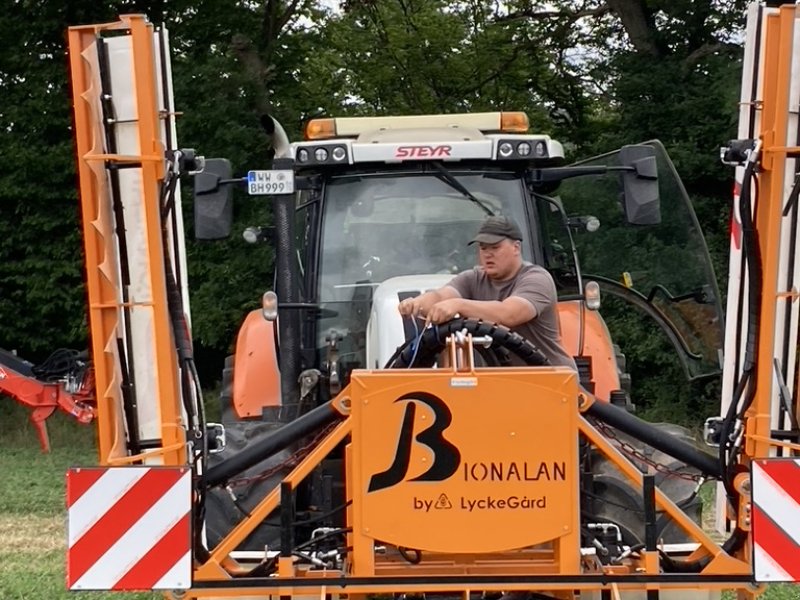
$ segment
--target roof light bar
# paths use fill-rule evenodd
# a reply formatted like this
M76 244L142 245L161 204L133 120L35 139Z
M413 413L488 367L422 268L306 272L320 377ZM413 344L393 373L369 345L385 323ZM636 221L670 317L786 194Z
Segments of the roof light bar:
M315 119L308 122L305 131L305 140L321 140L339 137L357 137L364 133L385 130L423 129L430 128L467 128L483 132L526 133L529 128L529 117L523 112L488 112L481 113L446 114L434 115L416 115L385 117L352 117Z
M337 136L336 123L336 119L330 118L323 119L314 119L309 121L305 129L305 140L320 140L333 138Z
M502 112L500 121L500 131L508 133L526 133L529 128L529 120L527 115L523 112Z

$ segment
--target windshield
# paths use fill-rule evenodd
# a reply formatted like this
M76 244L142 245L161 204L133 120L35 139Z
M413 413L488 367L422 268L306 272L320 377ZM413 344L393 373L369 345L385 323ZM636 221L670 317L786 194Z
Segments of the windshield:
M353 286L374 286L391 277L402 275L437 273L456 273L474 266L476 259L475 249L467 245L489 212L512 216L520 225L525 223L523 186L520 179L509 174L495 173L454 173L455 178L481 203L475 202L438 177L436 173L393 176L344 177L331 180L326 189L323 223L320 302L351 301ZM530 260L529 239L522 253Z
M342 363L364 367L365 334L374 287L394 276L422 274L454 274L473 267L477 260L476 250L468 244L489 212L513 217L523 228L527 222L525 207L525 189L519 174L500 172L455 171L451 173L473 198L467 197L438 172L333 177L327 182L324 195L321 251L319 259L319 300L323 308L320 318L318 348L325 346L325 338L333 328L343 337L339 345ZM523 258L531 260L532 237L527 233L523 245Z

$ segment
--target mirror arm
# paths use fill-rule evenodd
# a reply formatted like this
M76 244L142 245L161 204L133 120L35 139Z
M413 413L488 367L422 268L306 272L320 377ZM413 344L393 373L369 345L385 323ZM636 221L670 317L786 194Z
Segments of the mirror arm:
M248 179L245 177L238 177L240 178L222 179L218 182L218 186L223 185L228 185L240 183L245 183Z
M531 183L535 184L553 182L576 177L591 175L604 175L610 172L629 171L636 171L635 167L631 166L589 166L585 167L558 167L543 169L536 169L531 171Z

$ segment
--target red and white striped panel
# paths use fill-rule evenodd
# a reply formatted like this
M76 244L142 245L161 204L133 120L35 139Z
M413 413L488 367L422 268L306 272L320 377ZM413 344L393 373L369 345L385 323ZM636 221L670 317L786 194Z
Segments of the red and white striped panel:
M757 582L800 582L800 459L765 459L756 461L752 464L752 493L753 507L752 520L754 576Z
M71 590L116 590L187 589L191 587L192 570L191 549L191 471L187 468L177 468L128 466L104 468L75 468L68 471L66 481L68 517L67 587Z

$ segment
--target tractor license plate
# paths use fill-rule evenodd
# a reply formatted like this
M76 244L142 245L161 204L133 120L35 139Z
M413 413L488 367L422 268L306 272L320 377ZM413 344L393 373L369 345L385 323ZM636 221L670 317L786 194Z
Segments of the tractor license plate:
M264 195L287 194L294 193L294 172L291 170L254 170L248 172L247 180L248 186L248 193L251 195Z

